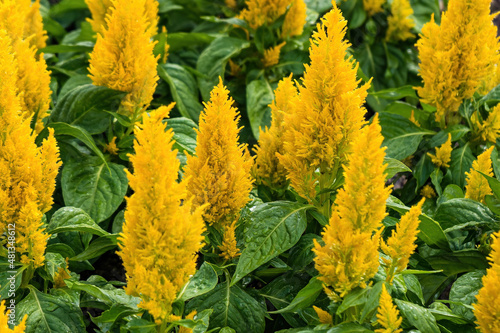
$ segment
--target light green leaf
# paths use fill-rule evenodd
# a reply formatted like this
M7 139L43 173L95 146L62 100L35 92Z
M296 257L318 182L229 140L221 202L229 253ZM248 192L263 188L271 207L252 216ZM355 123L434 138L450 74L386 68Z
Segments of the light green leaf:
M63 232L73 231L86 232L97 235L102 236L108 235L109 233L98 226L86 212L79 208L71 207L63 207L56 211L52 217L46 231L51 234Z
M259 79L250 82L247 86L246 90L247 112L253 135L258 141L259 137L259 128L265 129L266 126L270 128L271 122L271 111L268 105L273 101L274 97L272 89L267 80Z
M465 184L465 179L466 177L465 172L468 172L472 166L472 164L475 159L472 153L469 143L468 142L463 146L453 150L451 156L450 170L452 173L452 179L454 183L463 188Z
M185 301L190 299L204 294L214 289L217 284L218 280L217 274L212 266L205 261L200 268L184 287L180 292L177 299L181 301Z
M387 166L385 171L386 175L386 179L389 179L393 177L398 173L403 172L411 172L412 170L407 166L403 163L396 159L388 157L387 156L384 160L384 164L388 165Z
M401 312L401 313L410 323L412 325L422 332L431 333L441 333L437 325L436 320L432 314L429 310L416 304L397 299L394 299L394 301Z
M455 302L450 304L452 312L472 322L475 320L475 316L472 310L462 304L471 305L476 301L476 296L479 290L482 286L482 278L484 275L484 271L478 270L460 276L453 284L450 291L449 300Z

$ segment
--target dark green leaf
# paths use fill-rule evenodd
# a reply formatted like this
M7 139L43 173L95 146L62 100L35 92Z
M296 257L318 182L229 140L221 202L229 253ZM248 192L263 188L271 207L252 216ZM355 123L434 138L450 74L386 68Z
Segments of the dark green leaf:
M451 303L451 310L456 314L470 321L474 321L475 317L472 310L460 304L472 305L476 300L476 296L479 290L482 286L482 278L484 275L484 271L474 271L460 276L452 285L449 296L449 300L457 303Z
M441 227L445 229L461 224L469 222L484 222L493 225L498 223L493 213L484 205L474 200L462 198L457 198L455 199L451 199L441 204L436 211L434 218L440 223Z
M89 52L93 51L94 43L90 42L79 42L79 43L71 45L58 44L56 45L50 45L40 49L40 52L47 53L70 53L68 52L83 53Z
M268 106L274 99L274 95L272 89L267 80L259 79L250 82L247 86L246 90L247 112L253 135L258 141L259 135L259 129L262 128L263 130L271 125L271 112Z
M174 138L174 144L173 148L179 150L179 152L186 152L194 156L197 143L196 142L197 134L195 130L197 126L193 121L187 118L179 117L177 118L172 118L167 120L167 129L172 129L174 133L173 140Z
M73 257L68 260L75 261L82 261L92 259L98 257L108 251L117 248L117 239L118 235L112 234L111 235L100 237L92 242L84 251Z
M370 92L370 95L377 97L386 99L391 100L398 100L406 97L417 98L417 96L415 90L411 85L406 85L408 86L402 86L397 88L393 88L382 90L375 92Z
M475 158L472 153L469 143L466 143L465 145L452 151L450 169L452 173L453 184L454 183L463 188L465 184L465 172L469 171Z
M269 312L272 313L280 313L295 312L302 309L306 308L313 304L323 289L323 285L321 281L313 277L305 287L300 290L295 298L291 302L288 306L277 311Z

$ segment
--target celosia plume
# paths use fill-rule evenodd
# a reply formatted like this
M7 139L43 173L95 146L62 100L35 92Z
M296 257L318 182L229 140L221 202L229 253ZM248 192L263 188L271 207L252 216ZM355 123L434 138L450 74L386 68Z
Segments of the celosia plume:
M313 307L314 310L318 316L319 320L322 324L327 324L331 325L333 324L333 320L332 315L328 312L318 307L314 306Z
M227 260L234 259L240 255L239 251L241 250L237 248L237 242L235 234L236 224L235 220L233 223L225 227L224 229L222 245L218 248L223 252L219 255Z
M303 85L299 85L299 95L294 107L285 115L284 152L278 156L288 173L287 177L298 194L314 204L318 193L331 187L337 177L338 169L346 162L352 148L350 143L364 123L364 104L369 84L358 87L359 82L356 78L357 64L352 57L346 58L346 51L350 44L343 40L346 32L346 21L334 3L334 8L323 17L311 39L310 55L311 63L305 66ZM319 206L330 205L329 202L319 202Z
M399 312L395 306L390 295L386 289L385 284L383 284L379 302L377 317L377 323L383 327L374 331L377 333L399 333L403 331L403 330L399 328L402 322L402 318L399 316Z
M481 122L476 111L471 118L472 123L476 130L476 135L484 142L490 142L494 144L500 135L500 104L497 104L489 113L487 119Z
M98 34L96 44L90 56L89 76L95 85L103 86L128 93L122 101L120 112L132 117L134 122L149 105L153 97L158 78L156 69L157 61L153 53L154 42L151 40L150 23L147 16L146 7L147 0L112 0L113 5L108 16L108 28L104 29L102 35Z
M173 150L173 130L165 131L165 126L162 121L173 107L172 103L169 107L162 107L148 115L144 115L142 123L135 134L136 140L134 145L135 155L129 157L135 174L127 173L130 185L134 192L127 200L123 230L119 238L120 256L126 271L127 281L126 293L143 298L138 306L149 311L157 322L170 321L172 304L181 288L196 271L196 254L202 246L204 226L202 215L202 208L193 209L192 202L188 197L185 181L177 182L180 163L177 157L177 150Z
M491 246L491 252L488 258L490 262L491 266L486 272L486 274L482 279L482 287L476 296L477 302L474 306L474 314L476 317L480 332L485 333L495 333L500 332L500 302L498 302L500 295L500 240L499 242L500 232L497 232L492 235L493 242Z
M448 10L442 15L440 27L436 24L433 18L423 26L421 36L416 45L420 55L420 75L424 83L423 87L416 88L423 102L436 106L436 119L443 128L450 124L458 122L458 109L463 100L472 97L475 91L479 88L486 76L494 70L494 66L500 62L499 45L496 28L492 21L494 16L490 12L490 0L450 0L448 4Z
M306 22L306 14L307 6L303 0L296 0L291 3L291 6L288 11L285 17L282 28L281 37L284 38L296 36L300 36L302 34L305 22Z
M421 196L426 197L424 198L429 198L429 199L433 198L437 196L436 192L434 190L431 185L426 185L424 186L423 186L420 192Z
M448 168L449 166L449 162L451 161L452 143L451 139L451 135L449 132L447 141L440 146L441 147L436 148L435 154L427 153L427 155L432 158L431 159L435 166L439 168L442 167Z
M287 42L283 42L281 43L268 49L264 50L264 56L262 60L264 67L270 67L275 65L278 64L280 55L281 49L286 43Z
M238 218L240 211L249 200L249 194L252 188L252 180L250 174L253 161L248 152L246 145L238 143L239 135L238 121L239 117L238 111L232 106L234 102L220 77L219 83L211 92L211 97L200 117L195 156L188 156L184 175L188 181L188 191L193 198L193 202L196 207L206 204L210 204L204 214L204 218L209 225L215 224L220 227L227 226Z
M364 150L352 154L344 172L345 182L344 187L338 191L329 223L325 228L322 234L325 246L321 246L316 240L313 250L316 254L315 260L316 268L320 274L319 279L324 282L326 287L332 287L342 297L351 290L359 286L364 288L368 282L377 272L379 265L379 256L378 251L382 222L383 218L387 215L385 211L385 203L390 193L390 188L385 187L385 177L384 150L381 146L383 139L377 116L375 116L372 123L362 129L352 144L355 150Z
M363 0L363 6L368 15L368 16L372 16L383 11L382 5L386 3L386 0Z
M420 223L419 218L423 204L426 199L422 199L416 206L414 206L404 215L396 226L396 229L392 231L392 235L387 239L387 243L381 240L381 249L391 260L383 258L387 276L386 281L391 284L395 275L403 271L408 265L410 256L412 255L416 248L415 242L419 232L418 228Z
M403 41L415 37L411 30L415 27L415 23L410 16L414 13L409 1L410 0L393 0L391 7L391 14L388 18L388 28L386 34L386 40L395 42L399 41Z
M465 198L467 198L478 201L484 203L484 197L493 193L486 178L477 171L479 171L493 178L493 172L492 167L491 156L492 150L496 147L492 146L491 147L479 155L475 161L473 162L472 167L469 171L465 173L467 177L465 190L466 188Z
M283 141L284 123L283 118L293 107L297 97L297 91L292 80L292 75L280 81L274 93L275 99L270 106L272 120L271 127L264 131L260 128L259 142L254 150L256 153L256 163L252 169L252 173L255 179L257 184L262 184L275 189L282 189L287 187L286 171L284 167L280 162L276 154L283 154Z
M8 323L10 319L9 315L11 310L6 311L7 309L6 305L5 304L6 300L2 300L0 304L0 332L5 333L24 333L26 328L27 314L25 314L23 318L19 324L12 329L10 329Z

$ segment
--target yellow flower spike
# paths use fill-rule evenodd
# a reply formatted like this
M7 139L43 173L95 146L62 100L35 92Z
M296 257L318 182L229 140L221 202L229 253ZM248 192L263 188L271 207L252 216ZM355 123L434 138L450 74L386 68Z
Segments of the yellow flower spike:
M416 249L415 241L419 232L418 228L420 223L419 218L422 212L420 211L425 200L424 198L415 206L414 206L404 215L396 226L396 229L392 231L392 235L387 239L387 243L381 240L381 250L392 259L390 260L384 260L386 267L386 272L387 276L386 281L391 284L395 275L406 269L410 257Z
M350 44L344 40L346 29L346 22L335 3L334 8L324 15L311 39L310 55L311 63L305 66L305 73L302 81L303 85L299 85L299 96L295 105L285 116L284 153L277 156L287 171L292 186L298 194L312 203L316 201L316 197L321 190L331 187L337 176L337 172L341 165L346 162L352 148L350 143L364 123L365 108L363 107L369 84L358 87L359 82L356 78L358 65L352 57L346 58L346 51Z
M270 67L275 65L279 63L279 60L281 49L286 43L287 42L283 42L275 46L268 49L264 50L264 56L262 60L264 67Z
M431 159L435 166L439 168L442 167L449 168L449 162L451 161L452 143L451 139L451 135L449 132L447 141L440 146L441 147L436 148L435 155L430 153L426 153Z
M408 0L393 0L391 7L391 14L388 18L388 28L386 34L386 40L395 42L402 41L415 37L415 35L410 31L415 27L415 23L410 16L414 14L414 12Z
M191 329L186 327L180 326L178 333L191 333L194 331ZM189 319L193 320L195 315L198 313L196 312L198 311L194 310L193 311L189 313L189 314L185 316L185 319Z
M285 114L289 113L295 102L297 97L297 90L292 80L292 74L288 77L283 79L279 82L274 94L276 99L270 104L272 121L271 127L264 131L260 128L259 143L254 149L257 156L252 172L257 184L263 184L272 188L279 189L287 188L288 184L286 177L287 173L284 167L280 162L276 154L283 154L283 141L284 123L283 118Z
M113 137L111 141L107 144L105 145L104 150L108 152L112 155L117 155L119 150L119 149L116 144L116 141L117 137Z
M500 103L491 110L486 120L481 123L478 118L477 112L472 115L471 120L475 128L477 128L477 135L483 140L481 141L487 142L496 143L496 139L500 136Z
M474 304L474 314L476 317L479 330L483 333L495 333L500 331L500 304L498 301L500 294L500 284L497 282L500 281L500 241L498 240L500 237L500 232L497 232L491 236L493 240L492 249L488 258L490 262L491 266L486 272L486 274L482 279L482 284L483 286L479 291L476 297L478 303Z
M300 36L303 32L304 25L306 21L306 16L307 6L303 0L294 0L285 17L283 24L281 35L282 38L287 38L295 36Z
M115 2L112 0L85 0L93 18L87 18L87 20L91 25L94 32L102 35L108 28L109 21L109 16L115 6ZM143 10L136 13L144 13L147 19L148 25L147 29L150 33L150 37L154 36L157 32L158 18L158 0L145 0Z
M419 127L421 126L419 122L416 119L414 115L414 110L412 110L411 115L409 119L412 123Z
M430 199L436 197L437 195L433 188L429 185L424 185L426 186L423 186L420 192L420 196L421 195L426 198Z
M383 284L379 304L377 316L377 323L383 327L374 331L377 333L399 333L403 331L403 330L399 328L402 322L402 318L399 316L399 312L394 304L390 295L386 289L385 284Z
M200 116L196 150L195 156L187 156L187 163L184 175L188 181L188 190L193 199L194 207L210 204L204 215L205 221L210 225L215 225L219 227L224 227L230 224L238 218L240 211L249 200L249 194L252 188L252 182L250 171L254 160L249 156L246 145L238 143L240 127L238 129L239 114L236 108L232 106L234 102L223 82L219 77L219 84L212 89L209 103L205 103L205 108Z
M384 150L381 146L383 139L377 115L370 124L362 129L352 144L355 149L364 149L363 153L353 153L344 172L345 184L339 192L332 208L333 212L328 224L321 235L326 246L321 246L317 241L314 245L315 259L315 266L320 274L319 278L327 286L331 286L343 298L349 291L359 286L365 288L370 279L376 274L379 266L379 255L378 251L383 217L387 216L385 212L386 202L391 189L385 187L385 179Z
M147 0L112 0L113 5L108 16L108 28L103 31L102 35L98 34L96 44L90 56L89 76L95 85L103 86L128 93L122 101L120 112L136 119L149 105L156 87L158 78L156 68L158 62L153 53L154 43L151 39L151 26L145 11Z
M368 16L372 16L378 13L383 12L383 8L382 7L386 2L386 0L363 0L363 6L368 15Z
M483 80L478 90L477 90L480 95L485 95L489 92L499 84L500 84L500 63L498 63L492 67L495 67L490 71L489 72Z
M225 227L222 244L219 248L222 252L220 255L222 257L226 260L230 260L235 258L240 255L239 251L241 250L237 248L237 242L235 234L236 224L235 220L233 223Z
M69 265L69 258L66 258L66 267L59 267L57 272L54 277L54 288L61 288L66 286L64 279L68 279L71 278L70 272L68 267Z
M237 9L237 4L236 0L225 0L225 5L229 8L233 10Z
M12 329L9 328L9 322L11 319L9 316L11 310L5 311L7 310L6 301L2 300L0 304L0 332L5 333L24 333L26 329L26 322L28 317L26 313L23 318L19 324Z
M134 192L127 200L123 230L119 237L119 255L122 259L126 271L127 281L126 293L130 295L140 296L142 300L138 306L149 311L158 323L171 321L172 304L181 288L196 271L197 253L202 246L204 227L202 216L202 208L193 209L193 203L188 197L185 181L177 182L180 163L177 157L177 150L173 150L173 133L171 129L166 131L162 120L173 107L173 103L166 107L162 107L148 115L143 115L143 124L138 126L134 145L135 155L129 157L135 174L127 173L130 185Z
M473 162L472 167L469 171L465 173L467 177L465 190L466 188L465 198L467 198L478 201L484 203L484 197L493 193L486 178L477 171L479 171L489 176L493 177L493 174L491 158L491 154L495 146L491 146L491 147L479 155L477 159Z
M281 16L285 14L290 5L295 1L293 0L246 0L245 2L246 8L241 11L239 17L247 22L252 29L256 29L264 25L269 25L275 21ZM303 22L303 24L305 23L305 16ZM295 22L294 24L299 24L299 22Z
M463 100L471 98L487 76L495 69L496 64L500 63L499 42L497 36L497 29L493 22L494 15L490 14L490 0L450 0L447 11L443 13L440 27L436 24L433 18L423 26L421 36L416 45L419 51L420 63L420 75L423 81L423 87L415 87L422 101L437 107L436 118L442 128L459 120L458 109Z
M313 307L314 310L318 316L319 320L322 324L327 324L332 325L333 323L333 319L331 315L326 311L321 309L321 308L314 306Z

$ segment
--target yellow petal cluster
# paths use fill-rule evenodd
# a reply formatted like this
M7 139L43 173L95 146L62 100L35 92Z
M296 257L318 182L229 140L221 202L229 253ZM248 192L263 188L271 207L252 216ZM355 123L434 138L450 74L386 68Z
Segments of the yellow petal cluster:
M284 153L279 155L280 161L288 172L287 176L296 192L312 204L320 191L331 187L337 176L337 172L341 165L346 162L351 149L350 143L364 123L364 104L369 84L358 87L356 76L358 65L352 57L346 58L346 51L350 44L344 40L346 29L346 22L335 3L334 8L322 17L321 21L311 39L310 54L311 63L305 66L305 72L302 83L298 88L299 94L294 106L285 116Z
M383 327L374 331L377 333L399 333L403 331L403 330L399 328L402 322L402 318L399 316L399 312L395 306L390 295L387 291L385 284L383 284L379 304L377 316L377 323Z
M306 14L307 6L303 0L294 0L285 17L282 28L281 37L284 38L296 36L300 36L303 32L304 25L306 21Z
M240 117L236 108L232 106L234 102L224 84L219 77L219 83L211 92L211 97L200 116L196 152L195 156L188 156L184 175L188 180L188 190L193 199L194 207L209 204L204 214L205 221L210 225L215 224L220 227L224 227L237 219L243 206L249 201L249 194L252 188L252 179L250 173L253 161L249 154L246 144L238 144L239 134L238 122Z
M170 321L172 304L181 288L195 272L197 253L202 246L204 227L202 216L202 208L192 209L192 201L188 199L188 195L185 182L177 182L180 163L177 158L177 150L173 150L173 130L165 131L165 126L162 121L173 107L172 103L169 107L161 107L149 115L144 115L142 125L138 126L134 145L135 155L129 157L135 174L127 173L130 185L134 192L127 200L123 230L119 237L120 256L126 271L127 283L126 292L131 295L139 296L143 299L138 306L149 311L157 322Z
M440 27L436 24L433 18L423 26L421 36L416 45L419 52L420 62L420 75L424 83L423 87L416 88L423 102L437 107L436 118L443 128L448 124L453 122L453 118L458 117L457 110L464 99L471 98L486 76L493 71L499 60L500 55L498 51L500 47L497 36L497 29L492 21L494 16L490 14L490 0L450 0L448 4L448 10L442 15Z
M328 324L332 325L333 323L333 318L330 313L316 306L313 306L314 311L315 311L318 316L319 320L322 324Z
M500 240L499 242L500 232L497 232L492 235L493 242L491 246L492 250L488 258L490 262L491 266L486 272L486 274L482 279L482 287L476 297L477 303L473 305L474 307L474 313L476 317L480 332L485 333L493 333L500 332L500 304L498 300L500 296Z
M54 288L59 288L66 287L66 284L64 280L67 279L71 278L70 272L68 267L69 263L69 258L66 258L66 265L63 267L59 267L58 270L54 275Z
M419 218L423 204L426 199L422 199L416 206L414 206L404 215L396 226L396 230L392 230L392 235L387 240L387 242L381 241L381 249L386 255L390 257L390 260L384 258L384 264L386 268L386 272L387 276L386 281L391 284L395 275L406 269L410 257L416 249L415 241L419 232L418 228L420 223Z
M491 147L479 155L477 159L473 162L471 170L468 172L466 172L466 188L465 198L467 198L478 201L484 203L484 197L493 193L486 178L477 171L479 171L489 176L493 177L491 157L492 150L495 148L492 145Z
M451 135L449 132L447 141L440 146L441 147L436 148L435 155L430 153L426 153L431 159L435 166L439 168L442 167L448 168L449 166L449 162L451 161L452 143L451 139Z
M226 260L230 260L235 258L240 255L239 251L241 250L237 248L237 242L235 234L236 224L236 220L233 223L225 227L222 244L219 248L223 252L219 255Z
M472 123L476 130L477 135L480 137L483 142L490 142L494 144L500 135L500 103L491 110L486 120L485 119L482 123L479 119L476 111L471 118Z
M20 112L20 103L16 85L18 70L18 64L11 46L12 42L5 30L0 30L0 86L0 224L1 233L5 232L8 224L15 223L16 237L16 251L20 256L20 261L35 268L42 266L44 261L44 254L48 236L44 231L42 217L52 206L52 197L55 187L55 179L60 165L58 148L52 130L49 131L49 136L40 147L36 147L35 140L36 134L32 133L30 126L30 119L22 119Z
M500 84L500 64L498 63L493 66L494 68L489 71L489 72L483 80L480 86L477 90L479 94L484 95L485 95L498 85Z
M132 116L134 121L142 111L146 109L151 101L156 87L158 78L156 69L157 61L153 53L154 43L151 39L151 28L146 9L147 0L112 0L112 6L108 15L108 28L103 30L102 35L98 34L96 44L90 56L89 76L95 85L103 86L128 93L122 101L120 112L128 116Z
M0 3L0 29L5 29L14 41L24 39L29 40L30 45L40 49L46 46L46 41L48 37L46 32L43 28L43 23L40 11L40 0L36 0L32 4L31 0L2 0Z
M12 329L10 329L8 323L10 319L9 317L10 311L10 310L6 311L7 309L6 305L5 304L6 300L2 300L0 304L0 332L5 333L24 333L26 329L27 314L25 315L19 324Z
M278 64L280 55L281 49L286 43L287 42L283 42L273 47L269 48L265 50L264 51L262 62L265 68L266 67L270 67L275 65Z
M284 124L283 117L293 108L297 95L297 91L292 80L292 75L280 81L274 93L275 98L270 106L272 120L271 127L264 131L260 129L258 146L254 150L256 153L256 163L252 169L252 173L255 179L257 184L262 184L275 189L282 189L287 187L286 171L284 167L280 162L276 154L283 154L283 140Z
M96 33L103 34L106 29L108 29L108 22L111 11L115 4L112 0L85 0L86 3L93 17L86 20L91 24L92 28ZM147 19L149 32L151 37L157 33L158 17L158 0L146 0L143 12Z
M104 149L112 155L117 155L119 150L119 149L116 144L116 141L117 137L113 137L111 141L109 143L105 145Z
M426 185L424 186L423 186L420 192L420 194L424 197L429 199L433 198L437 196L436 192L434 190L431 185Z
M386 2L386 0L363 0L363 6L365 11L367 12L368 16L372 16L378 13L383 12L383 8L382 7Z
M245 20L253 30L262 26L271 24L277 20L281 16L287 13L282 30L282 37L300 35L306 20L305 11L305 4L303 0L246 0L245 2L246 8L241 11L239 17Z
M329 223L325 228L322 235L325 246L321 246L316 240L313 251L316 253L315 266L320 274L319 278L328 287L332 287L342 297L351 290L359 286L364 288L377 271L379 266L379 256L378 251L382 222L385 215L385 203L390 193L390 188L385 187L385 177L384 150L381 146L383 139L377 116L372 123L361 130L358 136L352 143L355 151L351 156L344 173L345 181L344 187L338 192Z
M414 34L411 31L415 26L414 20L410 17L414 12L410 4L409 0L393 0L391 7L391 14L388 18L388 28L386 34L386 40L395 42L402 41L412 38L414 38Z

